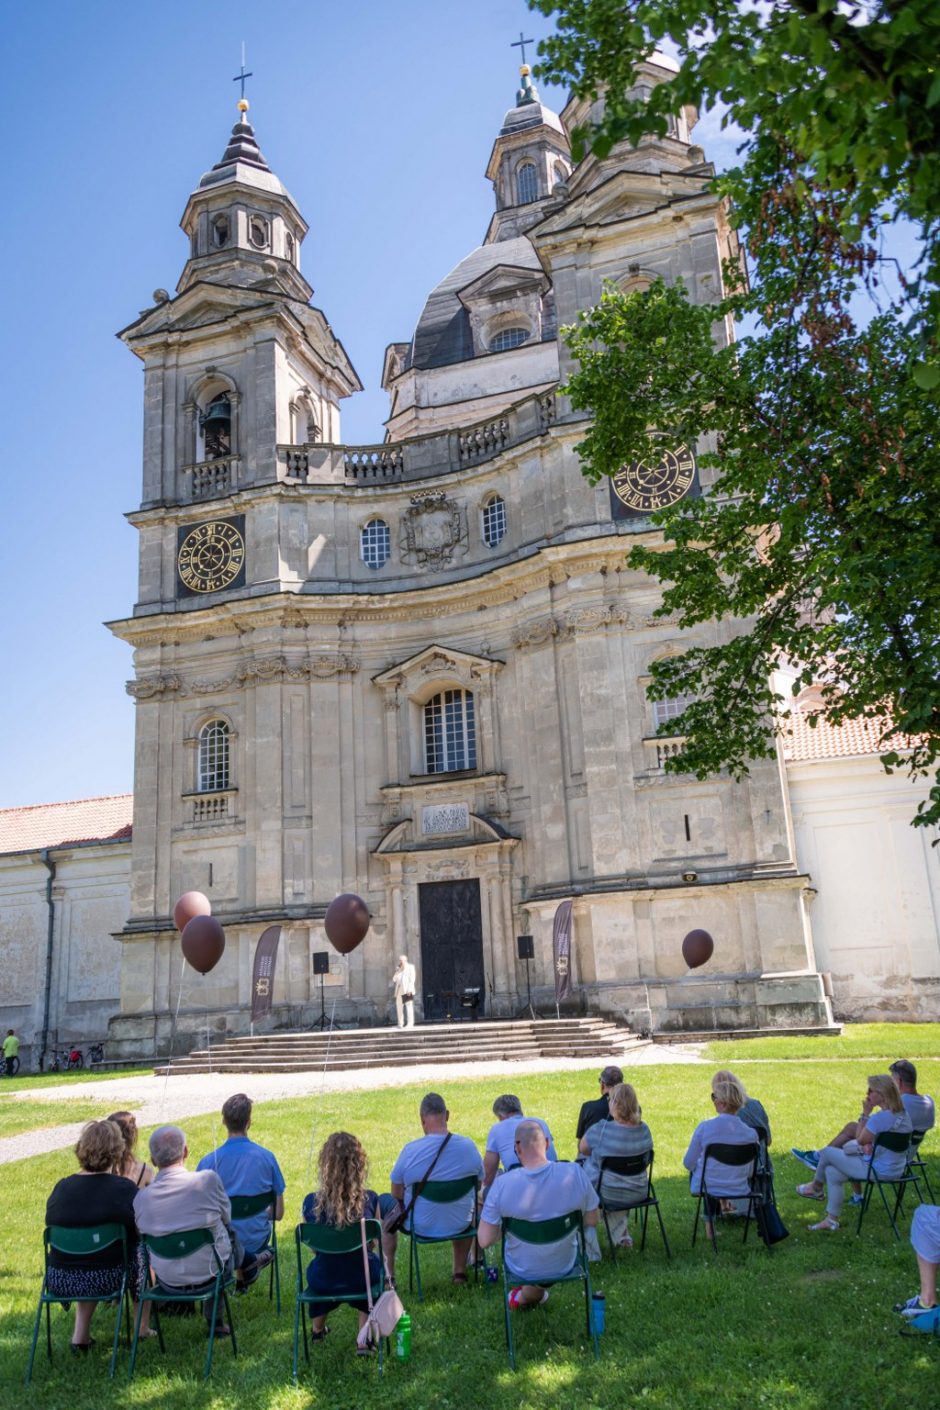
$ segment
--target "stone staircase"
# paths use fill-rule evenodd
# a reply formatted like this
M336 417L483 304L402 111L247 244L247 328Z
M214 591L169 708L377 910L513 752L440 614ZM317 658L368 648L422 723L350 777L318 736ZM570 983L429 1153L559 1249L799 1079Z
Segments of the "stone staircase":
M295 1031L223 1040L209 1050L197 1050L155 1068L158 1076L216 1072L241 1073L352 1069L482 1061L519 1061L546 1058L578 1058L615 1059L641 1042L628 1028L601 1018L566 1018L537 1020L463 1022L424 1025L408 1030L377 1028L320 1032Z

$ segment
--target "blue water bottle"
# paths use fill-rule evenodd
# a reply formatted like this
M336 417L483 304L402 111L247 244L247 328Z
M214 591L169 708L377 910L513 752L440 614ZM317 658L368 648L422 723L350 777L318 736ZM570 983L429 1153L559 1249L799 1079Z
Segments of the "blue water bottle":
M592 1296L592 1322L595 1333L600 1336L605 1331L606 1317L606 1300L603 1292L594 1292Z

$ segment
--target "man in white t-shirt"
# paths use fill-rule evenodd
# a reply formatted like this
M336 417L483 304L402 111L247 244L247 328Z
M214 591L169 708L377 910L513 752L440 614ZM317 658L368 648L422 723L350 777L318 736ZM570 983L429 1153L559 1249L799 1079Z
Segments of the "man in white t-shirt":
M484 1159L484 1189L488 1189L492 1184L501 1166L505 1172L520 1164L515 1148L515 1140L517 1129L524 1116L520 1099L512 1094L503 1094L494 1101L492 1110L497 1120L488 1133ZM546 1138L549 1161L558 1161L551 1133L546 1122L539 1118L530 1118L540 1125Z
M579 1164L552 1162L548 1154L548 1142L541 1122L526 1118L519 1122L515 1131L515 1147L521 1165L495 1179L485 1200L478 1235L481 1248L491 1247L500 1237L500 1224L504 1217L536 1221L550 1220L579 1209L585 1228L597 1226L599 1197ZM520 1284L509 1293L510 1308L523 1309L546 1302L549 1293L541 1284L566 1276L573 1269L579 1251L576 1232L550 1244L528 1244L509 1233L506 1240L505 1254L508 1277Z

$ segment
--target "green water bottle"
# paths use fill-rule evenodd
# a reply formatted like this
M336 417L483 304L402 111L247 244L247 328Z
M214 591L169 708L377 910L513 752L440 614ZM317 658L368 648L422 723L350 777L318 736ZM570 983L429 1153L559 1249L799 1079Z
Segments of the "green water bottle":
M411 1353L411 1319L407 1313L403 1313L398 1322L395 1329L395 1355L399 1360L406 1361L410 1359Z

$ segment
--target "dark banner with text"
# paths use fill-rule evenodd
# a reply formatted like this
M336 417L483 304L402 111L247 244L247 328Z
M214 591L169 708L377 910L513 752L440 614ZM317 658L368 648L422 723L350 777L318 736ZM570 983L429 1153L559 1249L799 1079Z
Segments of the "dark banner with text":
M555 984L555 997L556 1005L569 998L571 994L570 960L571 942L572 902L568 899L559 905L554 916L553 929L553 960Z
M262 933L255 951L253 971L252 992L251 1023L268 1016L272 1011L274 977L281 926L275 925L268 928Z

